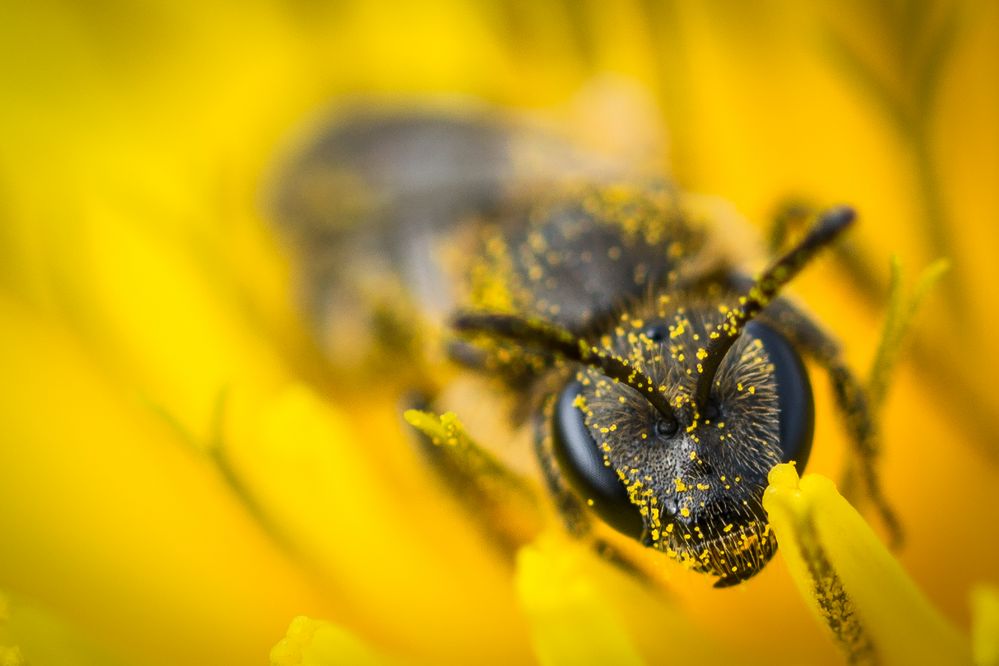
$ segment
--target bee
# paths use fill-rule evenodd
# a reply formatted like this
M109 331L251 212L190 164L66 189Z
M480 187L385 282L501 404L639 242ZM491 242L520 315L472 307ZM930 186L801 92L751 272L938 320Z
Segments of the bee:
M844 363L834 340L780 293L787 283L853 224L855 212L844 206L822 212L802 237L786 246L755 279L721 251L718 234L698 198L681 191L666 179L583 151L534 127L514 123L490 111L463 112L362 109L321 128L280 173L274 200L278 221L298 256L307 308L333 358L391 357L386 367L401 367L408 355L437 353L417 350L413 332L437 323L441 334L433 343L455 365L492 378L516 399L513 419L531 430L538 470L569 532L584 536L596 521L715 580L715 587L732 586L755 575L778 548L761 502L769 470L782 461L805 467L812 446L815 410L806 357L828 373L867 490L892 530L897 528L876 476L877 439L863 387Z

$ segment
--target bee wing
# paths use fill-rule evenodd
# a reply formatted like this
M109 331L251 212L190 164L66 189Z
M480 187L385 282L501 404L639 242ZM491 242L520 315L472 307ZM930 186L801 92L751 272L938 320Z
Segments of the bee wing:
M441 244L455 244L469 219L487 217L506 203L513 194L571 179L597 180L623 177L629 170L618 161L582 151L547 130L486 109L463 107L459 109L412 109L356 108L340 115L313 134L278 175L271 203L275 216L297 259L302 294L322 340L333 357L348 358L370 351L370 334L382 300L398 301L402 289L422 312L439 317L451 308L453 279L444 271L438 256Z

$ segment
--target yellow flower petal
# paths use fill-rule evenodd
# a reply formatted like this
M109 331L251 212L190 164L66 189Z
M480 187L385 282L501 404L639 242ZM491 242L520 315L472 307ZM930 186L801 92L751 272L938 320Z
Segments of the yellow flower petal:
M252 656L265 653L290 617L303 610L329 614L332 601L318 596L314 581L274 547L201 456L193 456L149 407L95 361L65 329L0 296L0 365L5 375L0 391L0 416L4 437L0 459L0 586L18 591L90 636L129 663L155 664L248 662ZM33 643L17 640L28 659L35 664ZM19 606L12 604L12 624L17 627Z
M531 622L533 643L538 660L542 665L571 664L618 664L624 666L644 663L628 636L618 617L612 611L609 600L603 597L597 587L584 573L583 556L578 550L549 539L523 549L519 552L516 586L523 607Z
M30 603L19 597L10 599L0 591L0 666L13 666L57 664L61 666L112 666L123 662L109 655L103 644L99 644L83 630L35 603Z
M11 639L9 632L5 626L10 616L10 611L8 602L4 595L0 593L0 666L21 666L25 663L20 647L16 645L10 645Z
M378 654L354 635L339 626L300 615L291 622L286 637L274 646L270 654L271 666L378 666L394 662Z
M461 508L433 485L433 476L389 417L398 415L392 405L383 405L382 414L368 416L360 404L348 414L331 406L306 385L293 385L268 402L256 403L234 391L232 401L231 449L235 466L244 472L247 484L305 568L314 572L335 600L339 614L330 618L398 651L434 662L472 660L487 643L495 657L516 663L527 658L528 645L509 582L508 568L485 543L467 539L468 520ZM410 477L400 476L388 460L378 460L375 451L401 461Z
M836 490L832 482L822 476L810 474L800 480L792 464L783 464L773 468L764 502L785 560L801 593L819 619L828 626L852 661L891 664L936 663L970 663L967 642L930 604L856 511Z
M999 665L999 589L991 585L981 585L973 589L971 597L972 613L974 619L973 626L972 646L974 661L978 666L994 666Z
M522 548L518 555L515 584L521 605L530 624L535 656L543 664L731 663L750 664L759 663L756 656L731 649L723 632L719 631L714 617L710 627L701 627L692 620L686 607L664 591L662 584L626 571L597 554L591 544L570 538L560 531L546 533L532 545ZM647 553L653 556L645 565L672 566L659 553Z
M19 647L6 647L0 646L0 666L24 666L26 663Z

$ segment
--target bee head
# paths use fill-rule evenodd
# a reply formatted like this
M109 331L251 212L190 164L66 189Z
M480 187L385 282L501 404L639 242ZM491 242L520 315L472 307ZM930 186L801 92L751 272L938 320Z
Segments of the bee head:
M814 418L811 388L799 355L782 333L754 319L821 248L828 244L853 221L853 211L839 207L824 214L801 242L772 264L744 294L732 296L731 303L700 303L679 308L666 293L644 312L623 315L615 329L597 341L584 340L548 324L506 315L464 315L454 322L459 331L478 332L549 350L579 367L551 404L554 455L561 471L573 489L607 524L695 569L719 577L716 586L732 585L759 572L777 549L761 502L769 470L778 463L793 460L803 466L810 451Z
M661 306L652 318L624 315L612 336L604 339L607 355L627 359L672 409L666 415L647 399L647 391L613 379L594 366L582 366L557 397L552 414L554 454L571 486L604 521L622 532L728 584L747 578L764 566L776 549L761 502L769 470L777 463L793 460L803 467L810 451L814 413L810 384L800 358L784 337L761 322L750 322L718 366L707 401L699 406L694 399L706 354L704 342L718 326L718 309L705 306L665 312Z

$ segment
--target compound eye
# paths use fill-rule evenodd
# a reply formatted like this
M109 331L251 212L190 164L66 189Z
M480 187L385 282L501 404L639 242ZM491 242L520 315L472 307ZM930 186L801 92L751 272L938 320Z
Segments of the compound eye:
M803 469L808 459L812 444L814 428L814 399L808 375L798 354L783 335L759 321L752 321L746 325L746 333L761 341L774 368L779 410L779 431L782 462L796 461L799 471Z
M575 403L583 388L579 382L573 381L566 385L558 398L553 416L553 442L554 454L563 475L577 495L588 502L598 516L615 529L635 539L640 539L644 529L644 523L638 508L630 501L627 490L612 467L605 465L603 455L585 423L584 415Z

